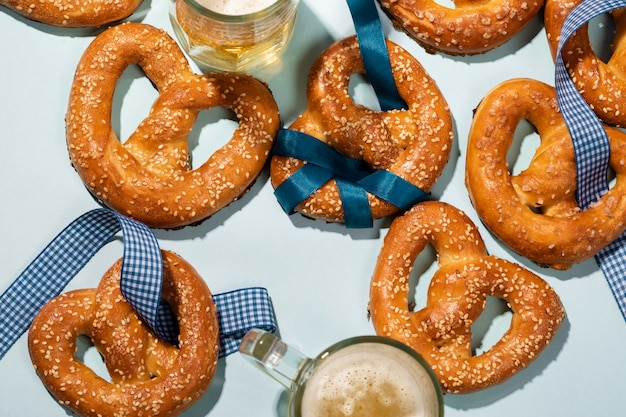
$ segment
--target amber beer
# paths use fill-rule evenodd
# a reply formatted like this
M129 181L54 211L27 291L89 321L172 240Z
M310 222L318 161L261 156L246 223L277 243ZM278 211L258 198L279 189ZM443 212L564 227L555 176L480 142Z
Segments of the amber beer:
M259 369L265 372L289 390L288 417L442 417L444 411L441 387L435 375L424 359L411 348L395 340L379 336L359 336L342 340L332 345L312 359L287 344L275 335L261 329L252 329L244 337L239 347L239 352Z
M435 390L428 391L431 381L429 376L422 366L404 351L389 345L378 343L363 343L352 345L332 353L319 365L308 379L301 397L295 400L301 402L296 406L302 417L426 417L438 416L438 407Z
M243 72L269 64L277 59L291 38L294 27L298 0L173 0L170 16L174 30L182 46L192 59L212 69L235 72Z

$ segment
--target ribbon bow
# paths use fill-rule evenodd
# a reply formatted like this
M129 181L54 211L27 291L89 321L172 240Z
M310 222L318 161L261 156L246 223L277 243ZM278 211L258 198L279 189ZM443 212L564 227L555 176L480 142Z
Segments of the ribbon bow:
M610 153L609 140L601 122L579 93L569 75L562 58L561 49L577 29L598 15L626 6L626 0L583 0L567 17L562 28L556 57L555 84L558 102L573 142L577 168L577 199L582 209L586 208L608 190L607 177ZM626 267L626 232L598 253L595 257L605 276L622 313L626 319Z
M404 179L386 170L379 170L372 172L365 162L347 157L315 138L299 131L280 129L273 150L273 154L292 157L308 162L275 189L275 194L282 207L290 215L296 206L329 180L335 179L343 204L345 221L347 228L361 228L372 227L373 222L366 191L389 202L402 210L406 210L417 202L425 199L429 195Z
M373 222L366 191L404 210L426 198L428 194L402 178L386 170L373 171L362 161L350 158L336 151L324 143L304 133L286 129L280 129L273 150L274 154L296 158L308 162L275 190L275 194L282 208L290 215L294 208L324 184L332 179L336 182L342 200L346 228L372 228ZM363 63L382 110L407 109L406 104L398 92L393 76L384 34L374 1L370 0L347 0L354 23Z
M122 230L124 241L124 250L120 286L123 295L158 337L174 343L178 336L178 325L169 305L161 300L161 293L163 269L162 258L158 242L151 229L143 224L108 209L95 209L81 216L64 229L36 258L0 296L0 360L28 328L34 317L44 304L59 294L68 283L86 264L118 231ZM277 329L270 300L266 290L262 288L248 288L213 296L220 320L220 356L226 356L236 351L238 343L248 329L259 326L273 332Z

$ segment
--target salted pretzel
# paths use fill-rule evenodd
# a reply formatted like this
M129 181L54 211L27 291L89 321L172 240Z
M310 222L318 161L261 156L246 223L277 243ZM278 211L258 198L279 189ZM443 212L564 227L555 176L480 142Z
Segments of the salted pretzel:
M564 309L557 294L545 281L520 265L486 254L484 243L476 227L463 212L446 203L430 201L417 204L403 215L394 219L384 240L371 281L369 311L377 334L396 339L414 348L431 366L445 392L454 393L471 393L503 382L530 364L554 338L564 317ZM487 296L491 296L506 300L512 313L510 326L501 339L487 350L477 355L472 352L472 325L484 310ZM438 268L430 282L425 306L415 312L409 308L410 275L415 259L429 243L438 253Z
M248 75L224 73L204 75L193 74L185 57L173 39L162 30L144 24L128 23L110 28L95 38L84 53L78 65L71 90L66 118L67 143L72 163L88 189L107 206L155 228L174 228L197 223L207 218L240 197L257 178L267 160L280 123L277 105L266 85ZM124 143L117 138L111 127L112 103L116 82L127 67L137 63L160 92L148 115ZM191 164L187 138L200 111L215 107L229 108L236 114L239 124L230 140L194 170Z
M454 0L454 7L449 7L434 0L379 0L382 9L390 18L395 27L405 32L425 48L429 53L443 52L450 55L470 55L481 54L500 46L510 40L526 27L542 8L545 0Z
M124 19L132 14L141 4L142 0L44 0L40 1L14 0L0 0L0 5L6 6L21 15L31 20L59 27L96 27Z
M613 52L611 58L606 62L597 57L589 38L588 23L581 26L570 38L562 48L562 57L568 71L577 89L595 112L605 123L617 126L626 126L626 36L626 22L625 9L618 9L611 13L616 25L616 31L613 39L612 48ZM554 59L557 52L561 29L567 16L582 0L546 0L545 11L545 25L546 33L552 55Z
M626 228L626 165L626 135L614 128L605 127L611 147L610 166L616 173L615 185L587 210L581 210L575 201L576 171L574 150L565 122L559 112L554 88L538 81L527 79L514 79L502 83L490 91L476 109L470 130L466 156L466 186L477 213L490 230L502 241L518 253L540 265L564 270L593 256L619 236ZM528 168L512 176L507 167L507 155L513 142L516 128L525 119L537 129L541 141Z
M216 308L211 294L204 281L188 263L172 252L163 251L164 271L163 298L169 302L178 321L180 333L177 347L157 339L140 319L122 295L120 289L121 259L106 272L97 289L84 289L67 292L55 298L43 307L34 319L28 334L29 351L36 371L46 387L57 400L81 416L176 416L190 406L206 391L215 373L219 346L219 331ZM77 336L87 335L103 357L112 382L101 377L74 356L77 349Z
M307 108L288 128L303 132L325 143L346 156L364 161L373 169L386 169L426 192L430 191L448 161L453 137L452 122L448 104L434 81L411 55L399 46L387 39L387 45L394 78L400 95L406 102L408 109L379 112L353 102L348 90L351 75L365 72L356 36L352 36L334 43L321 54L310 69L307 86ZM335 181L330 180L294 209L306 216L331 222L344 222L344 216L341 199ZM303 166L304 162L295 158L276 155L271 160L270 172L272 184L276 188ZM377 219L396 213L398 208L376 196L368 194L372 218Z

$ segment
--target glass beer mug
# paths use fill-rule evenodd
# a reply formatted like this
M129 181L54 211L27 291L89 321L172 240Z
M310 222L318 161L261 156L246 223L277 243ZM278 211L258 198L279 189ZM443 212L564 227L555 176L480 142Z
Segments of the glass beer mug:
M346 339L331 346L314 358L309 358L286 344L276 336L263 330L253 329L243 339L239 351L256 366L289 389L289 417L439 417L443 417L443 401L440 386L434 374L423 358L410 348L395 340L378 336L363 336Z
M175 33L182 47L195 62L211 69L232 72L246 72L271 63L278 59L291 38L294 29L298 0L170 0L170 19Z

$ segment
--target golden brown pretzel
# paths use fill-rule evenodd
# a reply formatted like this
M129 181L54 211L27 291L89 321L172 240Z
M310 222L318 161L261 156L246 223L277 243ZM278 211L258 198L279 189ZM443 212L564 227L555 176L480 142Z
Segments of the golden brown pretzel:
M626 158L626 136L618 130L606 127L611 147L610 165L617 175L615 185L590 208L581 211L575 199L576 171L573 146L566 126L558 108L554 88L538 81L527 79L513 79L500 84L487 94L476 110L469 135L466 159L466 185L473 204L480 218L495 235L515 251L538 264L556 269L566 269L591 257L618 237L626 228L626 167L623 162ZM513 141L515 129L522 120L528 120L538 131L541 141L528 168L517 175L511 175L507 166L507 153Z
M356 37L352 36L334 43L318 58L310 69L307 87L307 108L289 128L307 133L347 156L364 161L373 169L386 169L413 184L425 192L429 192L448 161L453 136L451 115L446 101L435 82L409 53L391 41L387 42L392 69L399 93L408 105L408 110L397 110L378 112L354 103L348 92L350 76L357 73L365 73ZM324 185L298 206L296 210L306 216L331 222L344 222L343 209L335 181L331 180ZM270 174L273 186L278 187L305 163L295 158L276 155L272 157ZM397 212L398 208L376 196L368 194L373 219L389 216Z
M142 0L42 0L35 1L20 0L0 0L0 4L9 8L29 19L54 26L65 27L95 27L100 26L123 19L131 15L141 4Z
M153 227L174 228L196 223L210 216L242 195L256 179L267 159L280 123L278 109L271 93L265 85L248 75L226 74L194 75L175 41L163 31L144 24L129 23L110 28L94 39L85 52L77 68L71 91L66 119L68 148L73 165L89 190L102 202L121 213ZM120 143L111 126L112 100L117 80L127 66L137 63L160 92L148 116L124 143ZM231 139L205 162L194 170L191 166L187 138L200 111L214 107L231 108L240 121Z
M481 236L471 220L461 211L444 202L421 202L393 221L384 241L372 278L370 292L370 314L377 334L397 339L410 346L423 356L437 376L444 391L452 393L469 393L501 383L531 363L551 341L557 332L564 317L564 311L558 295L544 280L520 266L487 254ZM512 312L510 327L498 342L480 355L473 355L471 348L472 335L471 326L484 310L487 295L506 300ZM411 269L417 256L430 242L438 253L439 268L431 280L428 291L426 305L418 311L409 311L409 286Z
M434 0L379 0L383 11L388 15L396 27L404 31L432 54L439 51L452 55L471 55L483 53L502 45L520 32L542 8L544 0L454 0L454 8L447 7Z
M567 69L580 93L599 117L607 124L618 126L626 126L626 26L625 9L620 9L611 13L616 25L616 31L612 45L613 53L610 59L606 63L597 57L590 42L588 31L588 24L581 26L569 39L562 49L562 56ZM550 48L554 59L558 48L561 28L567 16L582 0L547 0L545 8L545 28Z
M177 347L157 339L140 320L123 297L119 287L121 260L114 264L104 276L97 289L76 290L62 294L45 305L36 316L29 331L28 340L30 355L37 373L48 390L63 404L82 416L174 416L180 414L201 396L211 383L217 364L219 331L216 308L209 289L191 265L171 252L163 251L164 267L163 296L170 304L180 327L179 343ZM111 377L111 383L99 376L74 356L76 349L76 338L81 335L89 336L105 361Z

